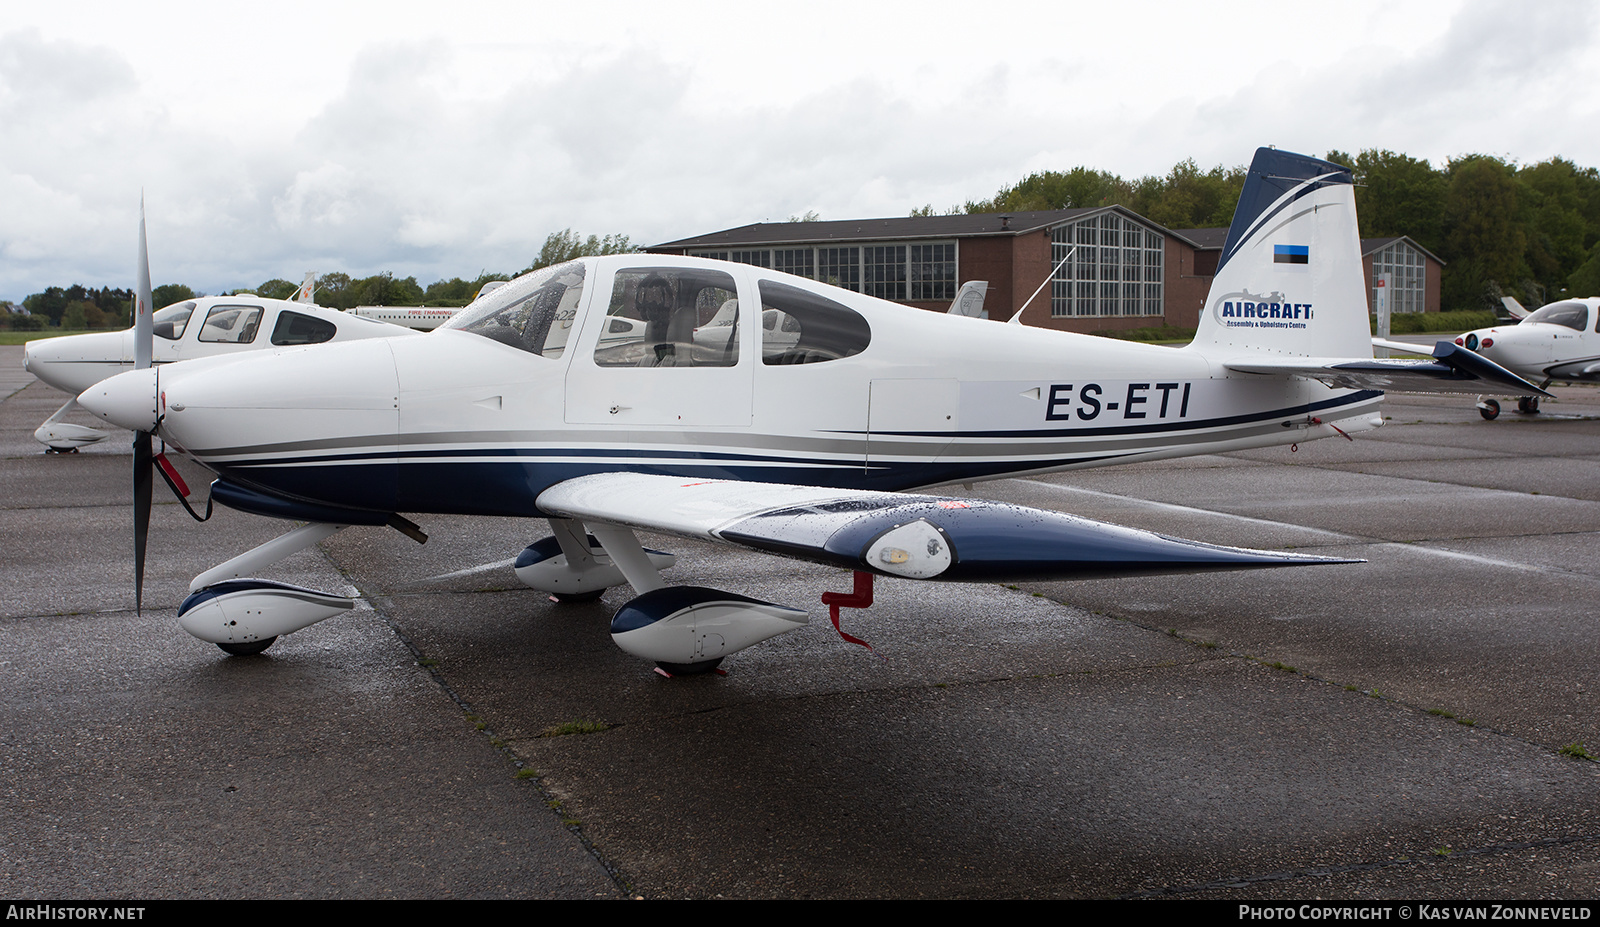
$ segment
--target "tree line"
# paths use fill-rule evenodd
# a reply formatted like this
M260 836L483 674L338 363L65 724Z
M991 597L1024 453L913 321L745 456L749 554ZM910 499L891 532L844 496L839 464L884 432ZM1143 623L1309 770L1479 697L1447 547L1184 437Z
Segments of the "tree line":
M341 272L326 273L317 278L315 297L316 304L345 311L360 305L389 306L461 307L470 302L487 282L506 280L551 265L584 256L627 253L639 250L625 234L581 237L568 229L548 235L533 263L513 273L483 273L470 281L457 277L421 286L413 275L399 280L390 271L358 279ZM16 312L8 303L0 303L0 326L18 330L41 331L48 327L70 330L129 327L131 323L132 290L105 287L97 290L75 284L67 287L49 287L22 300L26 314ZM276 278L253 287L230 290L219 295L251 294L274 299L292 299L300 284ZM183 284L168 284L152 288L152 299L157 308L204 295Z

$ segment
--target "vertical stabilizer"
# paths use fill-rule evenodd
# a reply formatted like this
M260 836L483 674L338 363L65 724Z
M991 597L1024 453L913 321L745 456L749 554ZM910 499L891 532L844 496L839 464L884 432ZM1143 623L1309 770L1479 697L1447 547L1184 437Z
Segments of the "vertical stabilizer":
M1251 165L1191 348L1212 357L1250 352L1326 357L1371 357L1367 299L1350 169L1326 161L1262 147Z

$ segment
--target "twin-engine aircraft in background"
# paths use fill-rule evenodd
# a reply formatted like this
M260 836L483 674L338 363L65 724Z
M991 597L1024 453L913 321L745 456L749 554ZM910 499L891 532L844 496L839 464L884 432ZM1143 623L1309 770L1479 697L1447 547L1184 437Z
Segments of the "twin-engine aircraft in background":
M1090 577L1350 562L1304 554L1222 547L976 498L901 493L921 487L1302 442L1378 428L1381 390L1538 390L1478 354L1442 341L1431 360L1372 359L1350 171L1325 161L1264 148L1256 153L1194 343L1179 350L926 312L756 266L640 253L579 259L512 280L426 337L375 339L128 372L85 391L82 406L147 440L135 449L136 551L142 562L154 435L216 473L211 498L239 510L307 523L196 578L177 618L185 630L234 654L263 651L274 639L351 608L350 599L249 576L348 525L391 526L423 538L406 515L475 514L546 519L553 534L529 546L515 562L520 580L563 601L596 597L614 585L634 588L610 626L618 645L670 672L707 671L727 655L806 622L806 610L705 587L667 585L661 574L673 556L641 547L636 530L711 541L855 571L855 596L830 593L826 605L870 603L871 576L963 581ZM706 330L720 311L733 323Z

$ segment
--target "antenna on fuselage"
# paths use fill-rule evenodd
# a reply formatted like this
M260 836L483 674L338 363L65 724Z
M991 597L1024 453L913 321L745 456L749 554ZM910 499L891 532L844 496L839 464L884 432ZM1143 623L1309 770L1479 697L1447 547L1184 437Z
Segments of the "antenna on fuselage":
M1045 279L1024 304L1009 320L1007 324L1014 324L1021 325L1020 318L1022 314L1031 303L1039 294L1053 279L1055 274L1072 256L1076 250L1075 244L1061 260L1054 266Z

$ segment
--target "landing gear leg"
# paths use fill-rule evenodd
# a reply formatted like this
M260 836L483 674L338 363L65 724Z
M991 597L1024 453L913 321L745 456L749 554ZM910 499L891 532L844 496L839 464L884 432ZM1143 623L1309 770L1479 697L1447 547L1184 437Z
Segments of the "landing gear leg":
M515 560L515 573L523 584L549 594L552 601L562 604L597 600L608 588L630 582L632 578L594 534L588 534L580 521L563 518L549 518L553 535L528 546ZM658 571L675 565L675 557L668 552L641 549L648 567L640 573L640 581L652 584L649 588L662 585ZM631 540L631 532L625 532Z

